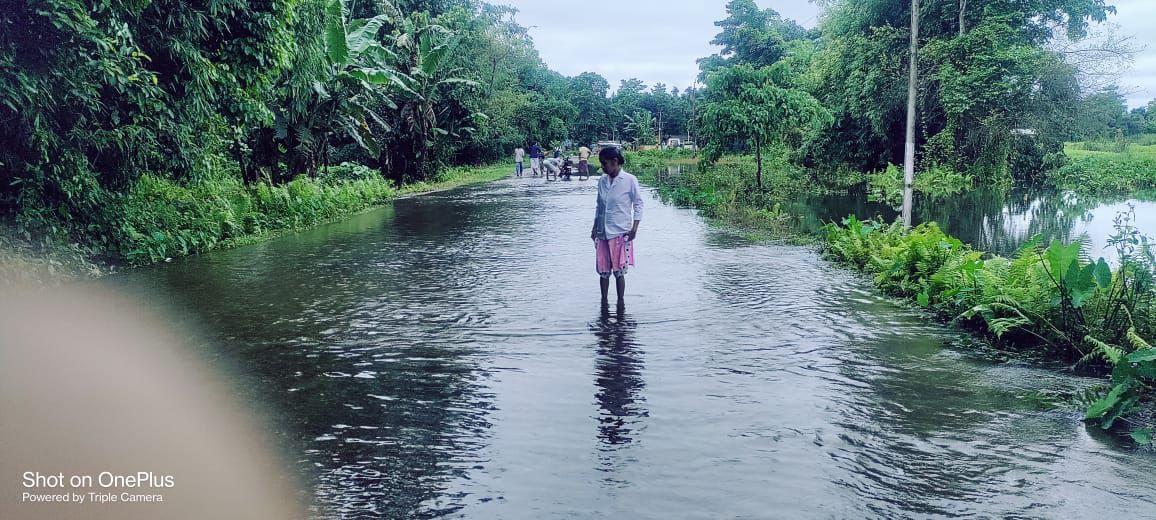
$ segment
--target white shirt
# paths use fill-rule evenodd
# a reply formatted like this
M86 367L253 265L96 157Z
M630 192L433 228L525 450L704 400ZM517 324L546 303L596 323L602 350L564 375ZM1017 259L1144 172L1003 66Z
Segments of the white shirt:
M519 147L515 149L515 158L516 162L523 162L524 153L524 149L520 147Z
M628 233L632 229L634 220L641 220L643 205L640 186L636 177L621 169L612 183L609 174L603 174L599 179L594 231L599 234L600 238L611 239Z

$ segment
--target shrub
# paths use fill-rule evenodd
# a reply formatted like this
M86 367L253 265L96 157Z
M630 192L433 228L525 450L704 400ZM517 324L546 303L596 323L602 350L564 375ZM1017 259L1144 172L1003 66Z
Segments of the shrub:
M341 182L364 180L372 180L382 178L380 171L357 163L343 162L341 164L324 167L319 171L318 180L326 184L335 184Z
M680 149L659 149L655 150L628 151L624 153L626 161L625 166L630 171L664 167L667 163L674 161L684 161L693 159L694 153L688 150ZM597 157L591 157L596 161Z

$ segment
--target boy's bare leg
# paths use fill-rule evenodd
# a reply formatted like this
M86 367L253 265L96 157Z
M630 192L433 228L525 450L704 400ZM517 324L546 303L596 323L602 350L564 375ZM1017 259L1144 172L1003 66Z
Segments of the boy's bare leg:
M616 280L617 302L619 306L624 306L625 280L624 275L617 275Z

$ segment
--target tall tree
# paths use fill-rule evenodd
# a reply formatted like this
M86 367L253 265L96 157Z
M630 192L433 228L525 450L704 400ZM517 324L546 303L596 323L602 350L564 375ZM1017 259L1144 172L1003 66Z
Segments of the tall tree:
M730 0L726 6L727 18L714 22L721 30L710 43L722 47L722 52L699 60L701 74L700 79L704 79L712 71L720 67L742 63L757 67L771 65L786 55L785 42L808 37L809 33L794 21L782 18L780 14L772 9L760 9L753 0Z
M572 137L581 143L589 144L611 133L614 122L610 113L610 101L608 97L609 84L606 79L595 73L585 72L571 79L571 93L569 98L577 113L573 128Z
M828 126L832 121L830 114L815 98L801 90L783 87L785 66L755 68L745 63L715 71L708 78L706 99L701 108L702 138L706 141L705 160L716 161L729 146L736 142L743 142L755 151L757 164L756 177L758 186L762 189L762 157L768 149L781 147L792 140L797 143L804 134L813 134Z
M1062 58L1045 47L1061 30L1071 39L1085 36L1090 22L1101 21L1113 10L1101 0L1032 0L984 2L982 10L973 3L931 2L921 9L920 45L925 49L918 65L925 72L918 84L920 113L916 142L919 152L933 158L957 158L950 166L986 176L1030 175L1031 171L1012 171L1022 165L1040 164L1043 155L1060 151L1063 113L1071 104L1046 104L1071 97L1073 71L1063 65ZM813 92L832 110L838 123L827 138L816 142L807 152L810 162L847 162L861 169L876 169L899 161L903 155L905 80L907 69L898 57L905 56L910 33L905 29L912 14L909 0L834 1L825 13L821 27L823 47L815 57ZM1041 137L1028 146L1020 146L1013 130L1031 128ZM961 7L965 30L960 31Z

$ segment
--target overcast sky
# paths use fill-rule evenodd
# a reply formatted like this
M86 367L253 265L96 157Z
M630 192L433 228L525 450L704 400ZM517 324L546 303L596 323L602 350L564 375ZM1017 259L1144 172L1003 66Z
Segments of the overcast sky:
M712 22L725 18L726 0L490 0L494 3L510 5L520 10L516 20L528 27L543 60L553 69L570 77L589 70L606 77L614 90L622 79L637 77L650 86L661 82L681 90L693 84L698 72L695 60L719 51L708 43L719 32ZM1131 106L1141 106L1156 97L1156 0L1108 0L1116 5L1119 13L1109 20L1121 25L1121 33L1135 35L1137 44L1148 46L1137 57L1134 67L1121 81ZM807 27L815 27L820 9L806 0L755 0L760 7L771 8Z

